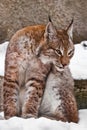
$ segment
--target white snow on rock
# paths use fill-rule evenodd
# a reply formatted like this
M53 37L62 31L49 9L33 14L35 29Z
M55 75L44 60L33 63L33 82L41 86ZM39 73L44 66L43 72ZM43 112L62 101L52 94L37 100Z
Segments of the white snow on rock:
M70 68L72 75L74 79L87 79L87 41L83 41L79 44L75 45L75 53L72 59L71 58Z
M9 42L8 41L2 44L0 44L0 75L3 76L4 76L4 73L5 61L6 50Z

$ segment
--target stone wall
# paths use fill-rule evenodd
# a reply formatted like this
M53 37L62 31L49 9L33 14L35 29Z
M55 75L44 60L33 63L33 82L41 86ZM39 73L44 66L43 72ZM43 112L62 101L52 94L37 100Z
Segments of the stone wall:
M46 24L48 21L48 15L50 14L55 25L59 28L61 27L64 28L68 25L72 18L74 18L74 42L79 42L82 40L87 40L87 1L85 0L0 0L0 43L1 43L6 40L9 40L14 33L19 29L25 26L36 24Z
M75 80L75 94L78 106L78 108L83 109L81 108L86 108L87 110L87 80Z

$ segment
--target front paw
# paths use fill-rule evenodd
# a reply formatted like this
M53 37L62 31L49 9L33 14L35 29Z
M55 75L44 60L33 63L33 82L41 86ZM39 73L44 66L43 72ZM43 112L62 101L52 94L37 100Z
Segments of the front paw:
M19 116L19 113L16 108L10 107L8 107L4 109L4 118L7 119L8 119L15 116Z
M29 118L37 118L35 115L31 114L22 114L22 116L21 117L26 119Z

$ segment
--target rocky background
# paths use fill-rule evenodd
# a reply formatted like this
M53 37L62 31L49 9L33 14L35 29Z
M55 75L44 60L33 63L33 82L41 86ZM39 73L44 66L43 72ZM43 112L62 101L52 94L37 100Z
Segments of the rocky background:
M74 43L79 42L83 40L87 40L87 1L85 0L0 0L0 43L2 43L4 41L9 40L14 33L19 29L25 26L36 24L46 24L48 21L48 15L50 14L54 23L57 27L58 28L66 28L67 26L70 22L73 17L74 19Z
M78 106L79 109L87 109L87 80L74 80L75 84L75 94Z

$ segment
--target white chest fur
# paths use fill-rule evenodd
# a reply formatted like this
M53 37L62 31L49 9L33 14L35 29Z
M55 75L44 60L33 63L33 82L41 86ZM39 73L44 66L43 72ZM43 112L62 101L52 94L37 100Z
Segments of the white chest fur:
M73 80L71 76L71 74L68 68L67 67L65 71L64 69L64 73L58 72L56 72L56 74L52 72L50 73L47 79L45 90L42 101L40 111L41 114L45 114L44 113L47 115L50 115L54 113L56 110L57 108L57 110L61 108L59 107L62 107L61 103L62 103L60 92L60 89L62 92L65 88L67 92L68 90L72 91L73 87ZM61 111L60 112L61 114Z
M58 90L57 83L58 85L58 80L54 74L52 73L51 73L48 78L47 80L46 87L43 98L41 106L41 110L40 108L42 114L43 112L46 113L47 112L49 114L54 112L58 105L59 107L61 104L60 95L58 94ZM50 112L49 110L50 108Z

